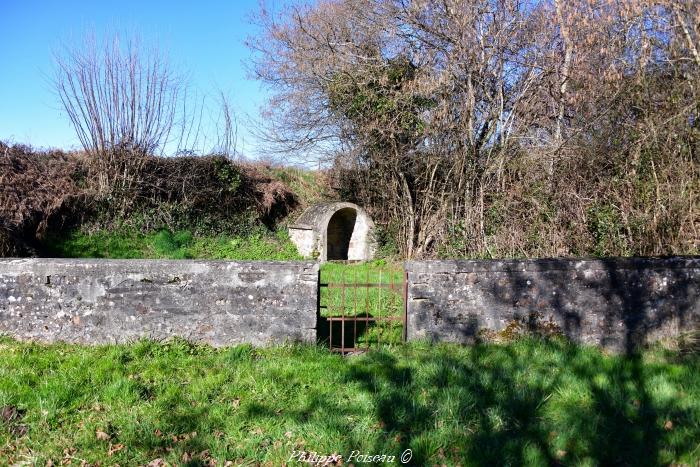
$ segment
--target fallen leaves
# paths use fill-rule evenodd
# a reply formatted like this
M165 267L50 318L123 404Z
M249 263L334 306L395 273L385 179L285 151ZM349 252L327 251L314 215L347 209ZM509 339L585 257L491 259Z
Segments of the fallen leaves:
M109 441L107 452L107 456L111 457L116 453L126 448L126 446L122 443L111 443L112 437L106 432L99 429L95 432L96 439L100 441Z
M74 459L75 460L79 460L74 456L77 451L77 449L73 447L71 448L65 448L63 451L63 457L61 461L60 465L71 465Z
M173 435L172 434L171 439L173 443L177 443L182 441L186 441L195 438L197 435L197 431L192 431L194 432L177 435Z
M197 454L193 454L188 452L184 452L180 458L180 462L184 465L193 461L198 465L205 465L213 467L217 465L216 459L212 458L211 454L209 450L205 450Z
M114 446L111 442L109 445L108 452L108 456L110 456L110 457L117 452L122 450L126 447L125 445L120 443L118 444L114 444Z
M4 423L8 424L22 417L24 413L24 411L14 406L3 406L0 410L0 420Z
M160 458L156 458L148 463L146 467L169 467L169 465L164 459Z

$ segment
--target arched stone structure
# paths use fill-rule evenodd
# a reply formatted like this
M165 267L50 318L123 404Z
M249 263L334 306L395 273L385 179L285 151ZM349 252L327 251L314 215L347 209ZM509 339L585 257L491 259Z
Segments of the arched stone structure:
M289 226L290 238L297 247L300 254L305 257L317 257L320 261L337 260L368 260L373 258L376 249L372 233L374 225L371 219L363 209L353 203L343 202L337 202L313 205L305 210L294 225Z

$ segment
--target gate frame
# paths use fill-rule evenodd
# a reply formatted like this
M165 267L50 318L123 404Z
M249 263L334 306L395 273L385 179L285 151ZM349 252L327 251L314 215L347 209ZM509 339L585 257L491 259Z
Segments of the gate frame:
M394 282L394 276L391 275L391 283L370 282L346 284L344 280L344 272L341 277L342 283L321 282L321 271L318 272L317 313L318 318L326 318L329 327L328 340L329 351L344 355L351 352L368 351L372 348L368 341L365 347L357 347L357 322L365 322L367 330L370 322L389 322L400 321L402 325L401 338L401 343L407 342L408 334L408 273L403 266L402 282L398 283ZM368 291L373 288L386 288L393 292L398 292L403 300L401 316L369 317L369 308L365 308L365 316L358 316L357 300L353 308L354 315L345 315L345 291L349 289L360 289L363 288ZM334 289L342 289L342 315L321 317L321 309L329 307L321 305L321 288ZM353 331L353 347L345 347L345 322L354 322ZM336 321L341 323L341 341L340 346L333 346L333 325ZM348 264L359 263L363 262L356 260L335 260L330 262ZM378 335L376 346L380 346L380 340ZM356 298L356 292L352 293Z

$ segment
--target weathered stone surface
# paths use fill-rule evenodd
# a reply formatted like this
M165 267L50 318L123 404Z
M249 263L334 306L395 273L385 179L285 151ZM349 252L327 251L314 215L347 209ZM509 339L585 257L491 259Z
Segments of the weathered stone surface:
M671 337L700 324L700 257L677 257L673 258L616 258L596 260L574 260L564 259L512 261L441 261L407 262L408 285L408 339L428 338L434 341L473 342L484 330L501 331L513 322L530 323L534 321L555 328L577 342L599 345L616 351L629 350L643 343Z
M24 339L86 343L105 343L122 342L142 337L160 339L177 336L218 346L246 343L258 345L288 341L316 341L316 331L318 265L311 262L241 262L217 261L115 260L34 259L0 259L0 332Z
M312 257L317 256L320 261L339 259L352 260L368 260L373 258L376 247L372 234L373 222L364 210L355 204L346 202L316 204L305 210L294 225L289 226L289 237L297 247L299 254L305 257Z

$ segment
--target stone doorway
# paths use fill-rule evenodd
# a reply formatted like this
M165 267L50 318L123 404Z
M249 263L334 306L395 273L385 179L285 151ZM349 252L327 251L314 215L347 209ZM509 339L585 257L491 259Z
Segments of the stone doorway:
M316 258L322 261L365 261L373 258L376 247L372 232L374 225L372 221L364 210L353 203L338 202L320 204L309 207L289 229L290 238L295 244L300 254L305 257Z

